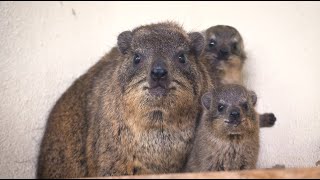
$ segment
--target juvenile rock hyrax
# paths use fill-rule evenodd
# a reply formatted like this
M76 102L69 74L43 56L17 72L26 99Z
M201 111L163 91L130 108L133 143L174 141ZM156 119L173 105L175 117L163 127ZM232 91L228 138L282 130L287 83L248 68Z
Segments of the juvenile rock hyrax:
M243 39L241 35L237 29L231 26L223 25L216 25L218 26L213 26L207 29L204 33L206 44L201 60L205 65L210 73L211 79L215 81L215 84L237 84L244 85L243 71L243 67L247 57L245 51ZM265 113L260 115L259 119L261 127L272 127L276 121L276 116L272 113Z
M255 168L258 157L259 149L259 123L257 119L257 115L254 108L257 100L256 94L252 91L248 91L244 86L229 84L217 88L211 92L205 93L202 97L202 101L204 112L197 131L193 148L186 166L186 171L191 172L234 170L252 169Z
M142 174L153 173L171 173L181 171L186 160L186 155L191 149L191 140L194 136L195 122L200 113L201 105L199 101L204 90L211 83L204 82L210 77L205 77L198 59L204 45L204 37L199 33L193 33L187 34L178 24L166 22L138 27L132 31L125 31L118 36L117 47L114 48L85 74L75 81L57 102L50 114L41 146L38 163L37 176L41 178L97 177L101 176Z
M223 25L216 25L218 26L213 26L207 29L204 33L206 44L206 46L204 50L203 59L202 59L210 70L212 79L216 79L217 83L228 84L243 84L243 73L242 71L244 63L247 57L244 49L244 45L242 37L238 31L234 27Z

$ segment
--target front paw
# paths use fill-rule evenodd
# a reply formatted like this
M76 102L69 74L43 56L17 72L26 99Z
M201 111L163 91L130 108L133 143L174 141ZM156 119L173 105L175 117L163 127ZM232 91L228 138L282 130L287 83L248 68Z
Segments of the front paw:
M276 118L274 114L272 113L265 113L261 115L260 116L260 127L273 127L276 121Z

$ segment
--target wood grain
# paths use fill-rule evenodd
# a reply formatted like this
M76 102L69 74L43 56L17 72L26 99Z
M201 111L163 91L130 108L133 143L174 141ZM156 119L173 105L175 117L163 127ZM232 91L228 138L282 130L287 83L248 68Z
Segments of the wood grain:
M126 176L103 177L97 179L207 179L220 178L239 179L239 178L243 179L247 179L258 178L264 179L287 178L299 179L304 178L320 178L320 167L316 168L303 168L281 169L264 169L254 170L226 172L216 172L194 173L186 173L168 174L148 175Z

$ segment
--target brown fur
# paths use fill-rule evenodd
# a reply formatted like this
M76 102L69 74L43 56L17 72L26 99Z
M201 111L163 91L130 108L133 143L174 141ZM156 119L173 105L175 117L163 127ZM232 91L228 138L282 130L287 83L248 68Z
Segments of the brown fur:
M217 83L228 84L243 84L243 76L242 71L244 63L246 59L246 53L244 49L244 45L242 37L238 31L234 27L222 25L219 25L208 28L204 33L206 46L202 55L202 60L206 65L209 69L211 73L211 78L215 80ZM220 53L223 49L226 53L224 54Z
M256 102L256 96L254 92L248 91L243 87L239 85L233 85L224 85L217 88L212 92L209 92L203 95L202 100L204 111L199 127L197 131L193 149L190 156L186 167L186 171L191 172L233 170L254 169L258 158L259 148L259 123L257 120L257 115L254 109L254 106ZM232 120L230 114L236 110L241 114L237 120L238 124L230 123ZM225 106L223 108L220 112L218 108L221 104ZM246 102L247 104L247 109L242 105Z
M195 123L201 108L199 101L201 94L212 85L208 80L206 69L197 61L203 47L203 37L198 33L187 34L182 28L174 23L167 22L138 27L132 31L125 31L118 36L118 47L114 48L85 74L75 81L57 102L50 114L41 146L38 163L37 176L41 178L68 178L117 175L124 175L158 173L169 173L181 171L183 164L186 160L186 155L191 149L191 141L194 135ZM168 73L165 79L159 80L158 89L151 88L155 83L150 76L150 71L158 64L167 69ZM141 60L137 65L132 62L138 53ZM180 63L180 55L185 54L186 63Z
M219 85L224 84L237 84L244 85L243 66L246 60L246 53L244 47L244 43L242 37L238 31L238 30L233 27L224 25L218 25L208 28L204 33L206 46L201 57L201 60L207 68L210 73L211 77L215 84ZM271 127L275 124L276 118L273 113L265 113L259 115L260 127ZM221 50L228 52L225 54L221 54ZM214 45L210 44L214 42Z

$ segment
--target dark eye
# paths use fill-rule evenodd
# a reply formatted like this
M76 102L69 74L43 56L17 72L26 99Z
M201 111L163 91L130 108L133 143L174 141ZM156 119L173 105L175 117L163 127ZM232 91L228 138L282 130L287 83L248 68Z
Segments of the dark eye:
M133 60L134 64L139 64L141 60L141 58L139 54L135 54Z
M249 109L248 103L243 103L242 106L246 111Z
M237 50L238 46L237 48L237 43L236 42L232 44L232 46L233 50Z
M221 104L219 104L218 107L218 111L221 112L224 110L225 106Z
M212 48L216 45L216 41L215 40L211 40L209 44L209 47Z
M180 54L178 58L179 58L179 62L183 64L186 63L186 58L184 54Z

